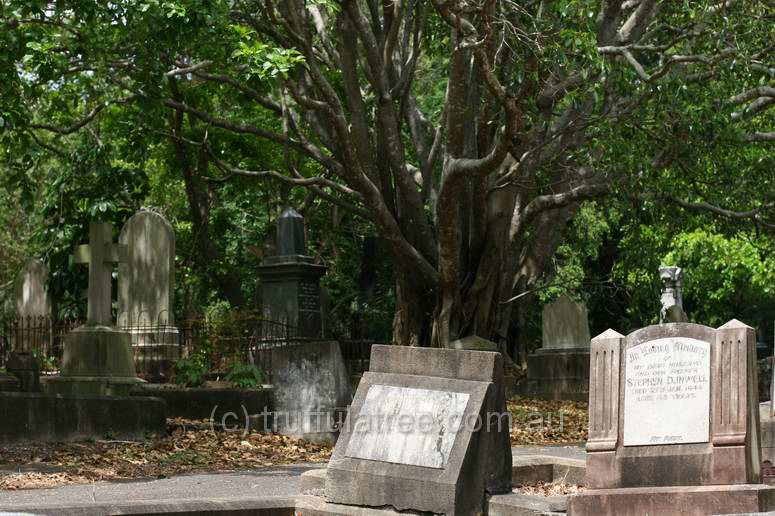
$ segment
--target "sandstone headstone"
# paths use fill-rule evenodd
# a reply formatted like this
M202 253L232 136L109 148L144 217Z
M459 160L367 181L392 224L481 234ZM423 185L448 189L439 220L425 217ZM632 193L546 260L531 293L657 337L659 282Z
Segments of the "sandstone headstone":
M558 299L544 307L542 314L542 345L536 352L528 356L527 394L541 398L558 400L562 399L585 400L588 395L589 361L589 349L590 343L587 308L584 304L575 301L563 293Z
M588 350L590 345L590 335L588 323L588 313L585 304L577 302L563 293L558 299L544 307L542 314L542 349L546 350L555 349L573 349L580 348Z
M19 318L26 318L51 317L51 303L48 291L48 281L49 271L47 266L37 259L30 259L23 267L16 276L14 286L16 313Z
M687 322L688 318L683 309L682 294L682 285L683 273L682 268L672 266L668 267L659 267L660 278L664 284L660 300L661 304L660 319L660 323L683 322Z
M295 344L274 348L272 352L272 369L275 398L274 428L278 433L300 437L308 441L332 444L336 441L340 424L352 399L352 394L349 376L337 341Z
M131 217L122 228L119 241L126 250L126 261L119 263L118 300L118 327L130 333L137 369L145 376L160 379L168 376L179 356L179 333L174 321L175 253L175 237L173 228L162 215L149 211L140 211Z
M306 255L306 242L304 234L304 221L301 215L292 208L287 208L278 220L276 237L278 255L267 258L258 270L259 274L262 312L267 319L286 324L294 330L297 337L312 338L319 338L322 333L320 278L325 274L326 268L313 263L312 257Z
M717 329L685 322L650 326L624 336L609 330L592 340L586 490L570 500L570 513L575 516L698 515L755 511L770 508L775 501L775 488L761 485L761 469L758 398L754 348L755 334L752 328L734 320Z
M48 290L48 267L37 259L30 259L16 275L14 286L16 313L17 317L13 342L13 350L5 368L19 378L21 392L37 392L39 388L39 369L36 355L47 352L51 344L52 336L51 319L51 302Z
M91 222L89 244L76 247L74 259L76 263L89 264L87 323L66 335L60 376L47 379L47 390L53 394L108 395L128 395L131 388L143 381L136 377L129 334L114 327L111 309L112 300L111 289L112 264L125 260L126 250L122 245L112 243L113 228L109 222Z
M329 464L325 491L326 503L299 502L297 510L313 509L310 514L349 514L354 506L362 506L362 514L379 513L379 507L453 515L479 514L486 510L486 494L511 491L511 455L508 440L510 421L504 408L502 358L499 353L377 345L373 347L370 367L361 380L346 422Z

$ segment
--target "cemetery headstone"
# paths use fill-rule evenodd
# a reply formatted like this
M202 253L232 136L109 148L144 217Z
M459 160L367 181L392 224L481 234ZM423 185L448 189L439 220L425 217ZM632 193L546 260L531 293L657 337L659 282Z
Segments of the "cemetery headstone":
M588 312L584 303L577 302L564 294L557 299L544 307L542 314L542 346L528 357L527 394L546 399L558 399L585 400L588 395L590 333L588 323Z
M682 283L683 273L682 268L671 266L669 267L659 267L660 278L663 282L663 287L660 300L661 304L660 319L660 323L666 323L687 322L688 318L683 309L682 294Z
M275 408L273 425L276 432L301 438L312 442L333 444L338 436L340 424L352 399L352 393L349 375L337 341L296 343L295 344L274 348L272 354L273 387L275 394Z
M35 355L48 349L52 339L50 322L51 310L51 303L48 291L48 278L49 272L47 266L37 259L29 259L15 277L14 288L16 312L17 318L12 353L6 365L6 370L19 378L21 392L37 392L39 388L39 366Z
M169 376L179 356L179 333L174 321L175 251L175 237L173 228L162 215L149 211L140 211L132 216L122 228L119 239L120 245L126 249L126 260L119 263L118 288L118 327L130 333L137 370L145 377L159 380Z
M47 266L37 259L32 259L27 261L16 277L14 285L16 313L19 318L34 317L49 317L51 313L51 303L48 291L48 281L49 271Z
M509 422L503 401L503 368L501 354L490 352L375 345L372 350L370 370L364 374L328 467L325 489L325 501L299 500L296 511L318 515L349 514L381 514L382 508L452 515L480 514L486 511L486 495L511 491L511 452L508 442Z
M268 257L258 269L263 314L270 320L283 323L294 329L297 337L318 338L322 333L320 278L325 274L326 268L313 263L313 258L307 255L304 224L304 218L292 208L287 208L279 218L276 230L277 256Z
M624 336L610 329L592 340L586 490L570 499L570 514L574 516L697 515L749 512L772 508L775 503L775 488L761 485L759 414L754 347L755 331L735 319L717 329L685 322L650 326Z
M142 381L136 376L131 347L131 340L128 333L120 330L114 325L111 309L112 300L111 289L112 264L125 260L126 250L123 246L112 242L113 228L109 222L91 222L89 244L75 247L75 263L89 264L87 323L66 335L60 375L47 380L47 390L51 394L111 395L118 396L128 395L130 390Z

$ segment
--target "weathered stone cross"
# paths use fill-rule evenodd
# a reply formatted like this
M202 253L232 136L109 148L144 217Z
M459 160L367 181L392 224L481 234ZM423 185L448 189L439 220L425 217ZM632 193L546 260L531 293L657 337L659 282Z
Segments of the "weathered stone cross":
M85 264L89 265L87 325L93 325L112 326L111 301L112 303L111 286L112 263L125 261L125 245L112 243L112 224L105 222L90 222L89 245L80 245L75 248L74 257L75 263Z

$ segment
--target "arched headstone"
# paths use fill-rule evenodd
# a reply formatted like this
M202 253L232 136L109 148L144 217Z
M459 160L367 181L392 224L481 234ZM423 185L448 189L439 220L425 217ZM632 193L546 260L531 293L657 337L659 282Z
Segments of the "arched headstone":
M130 333L138 372L146 376L165 376L179 356L179 334L174 322L175 238L172 226L162 215L149 211L140 211L131 217L121 230L119 241L126 249L126 261L119 264L118 287L118 326Z
M51 320L51 302L48 290L48 281L49 271L47 266L38 259L29 259L15 277L14 288L15 306L17 319L14 325L12 344L13 351L5 365L6 369L17 377L20 383L19 388L25 392L37 392L39 388L39 368L36 356L46 356L51 346L52 335Z
M49 273L48 266L36 259L29 259L16 276L15 283L15 304L17 316L24 318L29 317L49 317L51 310L51 303L47 286Z

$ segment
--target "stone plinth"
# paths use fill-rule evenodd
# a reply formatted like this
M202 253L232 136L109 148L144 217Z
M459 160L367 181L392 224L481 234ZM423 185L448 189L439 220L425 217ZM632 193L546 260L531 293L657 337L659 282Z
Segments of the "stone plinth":
M759 484L690 486L674 487L650 487L615 489L591 489L570 498L570 516L586 515L605 516L708 516L718 514L731 514L757 512L775 507L775 488Z
M756 511L773 507L775 488L762 487L758 396L753 329L734 320L717 329L686 323L662 324L641 329L625 337L610 329L592 341L590 377L589 420L586 485L589 489L571 500L571 515L592 516L658 514L711 514Z
M352 392L348 373L337 341L306 343L275 348L272 352L272 369L275 400L274 427L278 433L300 437L308 441L333 444L338 436L340 424L352 399Z
M281 322L297 332L296 337L319 338L322 332L322 321L320 299L320 278L326 273L326 267L312 263L298 262L274 263L267 260L266 264L258 267L262 308L262 313L268 320Z
M131 389L144 382L136 376L129 334L109 326L95 326L85 325L72 331L65 340L61 372L60 376L52 377L46 380L46 391L51 394L60 394L102 396L128 396Z
M504 409L502 356L498 353L378 345L373 347L369 371L364 374L353 401L349 415L329 464L324 497L331 504L376 508L388 506L398 510L424 511L453 515L476 514L485 510L486 494L511 491L511 455L508 443L509 419ZM310 514L326 514L322 507L317 507ZM360 514L343 508L341 514ZM365 514L378 513L361 507Z

